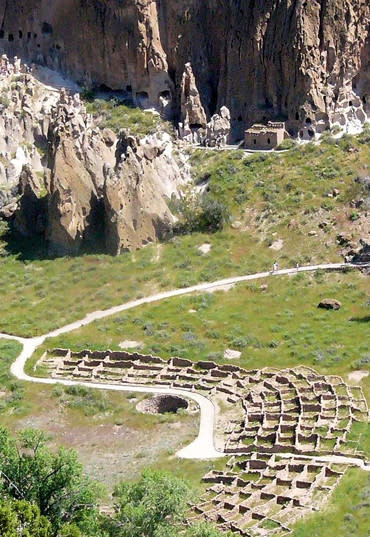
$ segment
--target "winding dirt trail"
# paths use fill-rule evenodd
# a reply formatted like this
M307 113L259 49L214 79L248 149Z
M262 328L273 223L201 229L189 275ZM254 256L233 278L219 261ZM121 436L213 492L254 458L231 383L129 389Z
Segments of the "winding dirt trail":
M204 291L221 289L225 286L270 277L296 274L300 272L313 272L318 270L335 271L346 269L358 269L362 265L357 265L338 263L333 264L312 265L296 268L278 270L274 272L263 272L243 276L227 278L209 283L203 283L186 288L167 291L144 298L132 301L101 311L95 311L87 315L82 319L35 338L24 338L7 334L0 334L0 338L18 341L23 347L21 352L11 367L11 373L20 380L41 384L52 385L56 384L69 385L85 385L94 389L130 392L177 395L191 399L199 405L200 411L200 421L199 434L195 440L177 453L177 457L191 459L210 459L227 456L222 452L216 449L214 442L214 435L216 410L212 401L200 394L184 389L167 388L162 386L141 386L136 384L122 386L110 384L104 384L47 378L38 378L27 375L24 370L27 360L32 356L36 349L44 343L46 339L53 338L80 328L96 321L136 307L170 298ZM327 457L311 457L315 460L322 460L357 466L370 472L370 464L365 463L362 459L354 457L339 457L334 455ZM298 457L293 454L283 454L287 457ZM302 456L308 460L310 457Z

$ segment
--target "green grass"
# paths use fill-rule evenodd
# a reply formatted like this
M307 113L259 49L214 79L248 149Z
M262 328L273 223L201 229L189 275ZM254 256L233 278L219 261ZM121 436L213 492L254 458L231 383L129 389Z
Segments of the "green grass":
M10 373L10 368L12 363L20 352L21 350L21 346L18 342L2 340L0 338L0 413L10 412L13 413L18 411L23 404L23 397L24 395L22 383L15 380Z
M357 469L351 469L347 471L323 512L307 517L295 525L292 537L336 537L339 535L342 537L368 537L370 530L369 504L370 494L370 477L367 473Z
M47 346L81 348L119 348L118 344L125 339L134 339L144 344L143 352L157 354L164 358L175 355L194 360L207 359L221 361L226 347L242 351L241 359L236 362L243 367L250 368L270 366L279 368L302 365L311 366L324 373L345 375L354 369L369 368L367 328L369 311L368 279L359 272L310 275L302 273L290 277L282 276L238 285L229 291L212 294L205 293L170 299L151 305L141 307L92 324L83 328L47 342ZM319 301L326 296L338 298L344 305L339 311L325 311L317 308ZM260 289L263 284L268 285L267 289Z
M157 246L153 245L133 254L126 254L116 258L105 255L86 255L76 258L46 259L28 259L24 260L15 254L0 258L0 331L23 336L32 336L39 335L83 317L87 313L97 309L103 309L168 288L185 287L201 281L252 272L271 266L273 256L269 250L255 240L231 231L211 236L199 234L185 237L177 237L170 242L163 245L159 261L157 259ZM214 247L212 252L204 258L197 249L205 240L212 240ZM255 249L255 254L247 256L247 251L251 248Z
M369 153L367 143L367 134L357 137L346 136L337 141L328 139L320 145L308 144L296 148L286 153L259 154L243 158L243 153L238 151L220 152L206 152L198 150L192 153L191 161L195 170L197 184L208 180L211 195L228 201L236 214L243 215L246 206L252 207L269 222L275 224L283 220L286 215L304 211L308 216L321 212L334 213L343 203L347 203L361 192L361 187L354 181L360 169L369 163ZM336 198L328 198L328 194L336 187L340 192Z

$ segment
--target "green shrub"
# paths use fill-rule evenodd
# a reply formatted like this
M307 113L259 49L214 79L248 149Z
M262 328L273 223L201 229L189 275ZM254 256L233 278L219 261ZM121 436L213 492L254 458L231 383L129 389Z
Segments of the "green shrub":
M202 195L193 193L174 203L173 207L180 217L180 220L176 227L175 231L179 233L204 232L215 232L223 229L226 224L230 221L230 212L226 203L215 198L211 194Z
M282 141L276 148L277 151L288 150L292 149L296 147L297 147L297 141L291 138L288 138Z
M359 219L360 217L359 213L356 211L352 211L349 216L349 218L351 221L355 221Z

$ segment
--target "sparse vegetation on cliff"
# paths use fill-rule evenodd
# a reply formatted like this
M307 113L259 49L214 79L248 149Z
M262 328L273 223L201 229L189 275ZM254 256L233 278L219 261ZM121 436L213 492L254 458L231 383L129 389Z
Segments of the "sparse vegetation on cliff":
M96 99L91 100L87 100L86 105L87 112L91 114L95 120L97 125L103 128L111 128L117 135L122 128L129 130L132 135L142 137L160 131L173 131L170 123L163 121L157 113L149 111L144 111L139 108L123 104L115 99L108 100Z

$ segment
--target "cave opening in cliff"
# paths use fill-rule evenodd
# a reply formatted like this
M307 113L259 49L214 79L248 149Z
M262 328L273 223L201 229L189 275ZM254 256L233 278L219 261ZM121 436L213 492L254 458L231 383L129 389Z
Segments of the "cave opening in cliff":
M53 29L52 25L46 22L43 22L42 25L41 30L44 35L49 35L53 33Z
M90 213L87 218L87 228L84 237L84 244L82 249L83 253L91 253L96 252L105 253L105 228L106 216L104 202L103 198L98 198L92 194L90 201Z
M142 108L144 108L148 106L149 102L149 94L145 91L140 91L142 92L137 92L136 96L137 104Z
M23 37L23 31L21 30L19 30L18 35L19 35L19 39L22 39Z
M14 40L14 36L11 32L8 36L8 40L9 42L13 42Z
M0 39L4 39L4 34L5 36L4 30L0 30Z
M160 91L159 97L161 97L167 100L171 100L172 96L171 97L171 92L169 90L165 90L161 92Z

